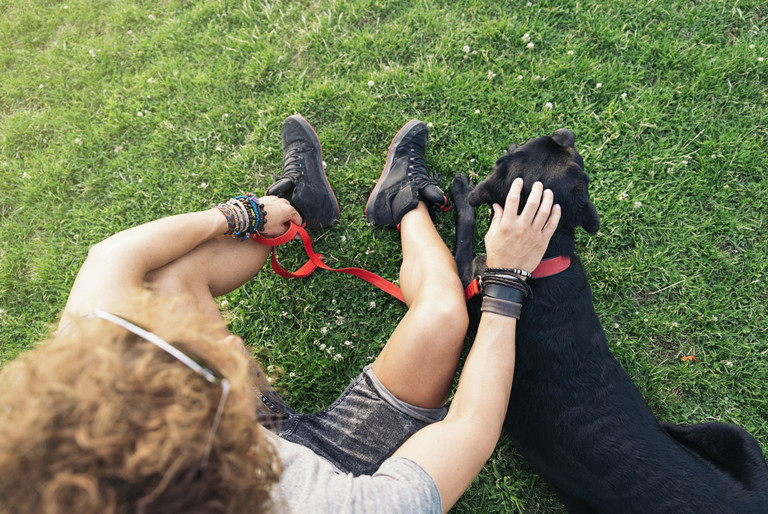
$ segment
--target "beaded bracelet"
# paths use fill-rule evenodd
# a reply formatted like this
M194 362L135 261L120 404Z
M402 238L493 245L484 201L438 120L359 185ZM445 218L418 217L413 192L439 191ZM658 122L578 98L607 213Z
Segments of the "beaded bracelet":
M521 275L523 279L527 279L532 278L532 274L529 272L521 269L513 268L487 268L486 271L494 274L497 273L508 273L512 274Z
M266 224L266 211L263 206L259 202L257 197L251 193L232 198L226 202L218 205L214 205L213 208L219 210L226 218L228 227L227 234L234 237L238 236L242 236L241 242L252 235L262 231Z

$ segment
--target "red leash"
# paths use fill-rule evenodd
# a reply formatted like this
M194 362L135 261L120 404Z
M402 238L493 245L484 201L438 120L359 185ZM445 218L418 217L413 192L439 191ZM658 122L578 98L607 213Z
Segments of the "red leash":
M312 247L310 238L305 229L291 222L289 228L283 235L273 238L267 238L257 234L252 236L254 240L262 244L272 247L271 258L271 264L275 273L285 278L306 278L318 268L352 275L362 279L401 301L405 302L400 288L391 282L367 270L359 268L343 268L335 269L330 267L323 262L323 256L315 252ZM276 255L275 248L292 240L298 233L303 243L305 251L308 257L308 261L294 272L287 271L280 264ZM560 273L570 266L570 256L560 256L543 260L532 273L532 278L542 278ZM465 289L465 299L468 301L482 291L480 277L476 277Z
M330 267L323 262L323 256L315 252L312 247L310 238L305 229L291 222L288 230L282 235L275 238L268 238L254 234L253 239L262 244L272 247L271 264L274 272L285 278L306 278L318 268L352 275L362 279L401 301L405 302L400 288L391 282L367 270L359 268L343 268L335 269ZM275 247L286 243L294 238L298 234L302 240L308 261L294 272L287 271L279 264L275 251Z

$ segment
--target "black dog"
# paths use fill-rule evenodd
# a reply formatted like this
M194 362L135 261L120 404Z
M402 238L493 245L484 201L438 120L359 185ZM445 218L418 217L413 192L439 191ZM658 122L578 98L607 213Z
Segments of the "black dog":
M513 179L521 176L525 182L521 207L527 198L531 185L538 180L554 192L555 201L563 207L560 223L544 257L570 256L570 263L565 270L549 277L529 280L533 295L525 301L517 331L517 366L504 431L537 473L550 484L570 512L768 512L768 468L758 442L740 427L719 423L679 426L658 422L632 381L608 349L605 335L593 307L591 290L579 259L574 254L574 231L580 226L593 235L599 228L599 216L588 195L588 179L581 156L575 151L575 134L564 128L548 136L533 139L521 146L513 145L496 163L493 173L473 190L467 176L459 175L450 187L458 213L456 259L465 287L474 277L472 239L475 221L473 206L496 203L503 205ZM477 311L479 303L474 300L469 309Z

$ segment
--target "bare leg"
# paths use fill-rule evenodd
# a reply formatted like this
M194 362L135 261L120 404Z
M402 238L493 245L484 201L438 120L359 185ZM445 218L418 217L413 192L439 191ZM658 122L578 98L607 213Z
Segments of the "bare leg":
M271 248L250 240L242 241L226 236L221 236L198 246L188 253L164 266L147 274L145 280L154 290L163 295L188 297L203 314L210 316L212 320L224 326L222 318L214 297L225 294L239 287L256 275L266 262ZM229 332L221 334L227 336Z
M403 261L400 273L400 286L409 309L395 330L373 365L373 370L381 382L398 398L413 405L428 408L440 408L447 398L455 375L468 324L468 317L461 283L453 257L436 230L424 204L420 203L418 207L405 215L400 223L403 252Z

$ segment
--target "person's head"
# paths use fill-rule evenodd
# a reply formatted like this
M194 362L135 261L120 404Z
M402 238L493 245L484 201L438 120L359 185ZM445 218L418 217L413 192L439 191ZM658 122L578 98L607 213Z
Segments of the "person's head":
M256 400L253 376L261 375L252 360L234 344L218 341L211 335L222 329L201 324L204 317L148 295L140 295L136 301L113 312L152 332L194 358L221 377L208 380L158 346L105 319L90 315L71 324L55 337L9 363L0 374L0 512L176 512L259 511L271 507L269 492L281 469L274 449L265 438L255 418ZM210 438L222 399L224 384L220 378L224 376L230 387L214 437Z

